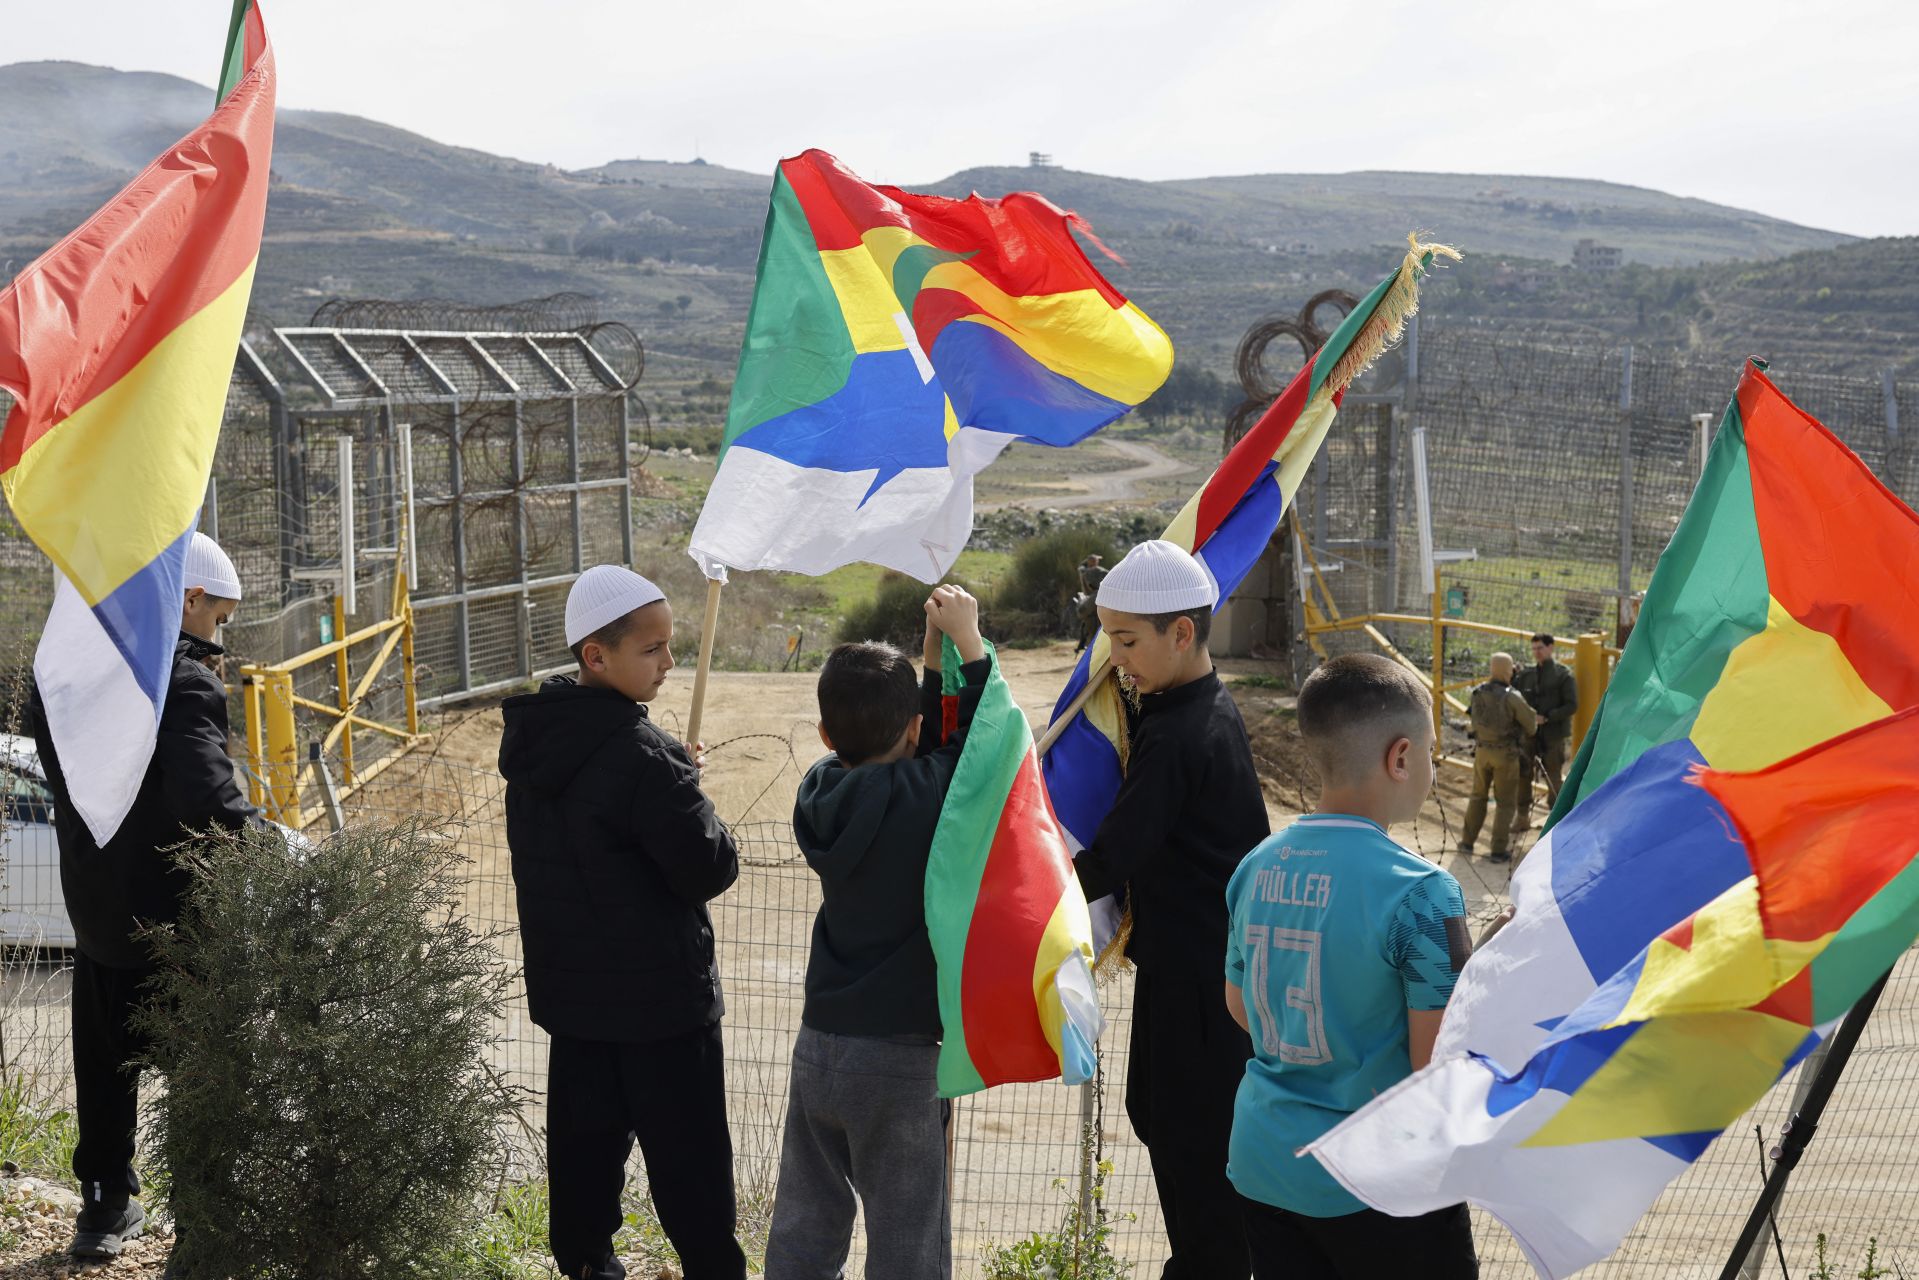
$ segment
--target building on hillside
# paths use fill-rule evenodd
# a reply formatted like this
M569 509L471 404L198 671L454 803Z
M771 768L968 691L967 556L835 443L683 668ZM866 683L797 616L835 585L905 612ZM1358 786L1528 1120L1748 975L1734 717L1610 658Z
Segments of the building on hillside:
M1623 264L1623 249L1617 246L1602 245L1591 239L1581 239L1575 246L1572 257L1572 264L1575 270L1587 272L1606 272L1620 269Z

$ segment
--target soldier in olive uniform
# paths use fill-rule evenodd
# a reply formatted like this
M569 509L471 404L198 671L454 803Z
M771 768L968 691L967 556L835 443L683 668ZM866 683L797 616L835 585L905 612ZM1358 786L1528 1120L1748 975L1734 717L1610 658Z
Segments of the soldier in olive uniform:
M1075 654L1085 649L1094 640L1099 628L1099 622L1096 610L1096 600L1100 585L1109 572L1102 564L1103 557L1096 552L1086 556L1077 570L1081 588L1074 601L1079 628L1079 639Z
M1564 772L1573 719L1578 703L1576 680L1571 670L1555 661L1555 638L1549 633L1537 633L1530 638L1535 665L1519 671L1512 682L1538 716L1540 724L1530 741L1523 765L1514 833L1530 830L1535 762L1544 768L1549 792L1548 806L1556 800Z
M1464 822L1459 852L1469 854L1485 819L1489 788L1495 803L1489 860L1498 863L1508 862L1510 833L1522 780L1522 753L1537 727L1539 719L1524 697L1511 686L1516 664L1509 654L1495 652L1489 661L1490 679L1473 689L1468 709L1476 745L1472 790Z

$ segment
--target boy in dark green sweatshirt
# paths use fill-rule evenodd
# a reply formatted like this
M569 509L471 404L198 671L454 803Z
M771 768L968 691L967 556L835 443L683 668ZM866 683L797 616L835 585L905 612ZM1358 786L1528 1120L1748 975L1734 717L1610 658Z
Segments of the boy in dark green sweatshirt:
M838 1280L850 1248L856 1206L864 1206L868 1236L867 1275L942 1279L951 1273L951 1234L944 1160L946 1104L938 1097L936 1070L942 1032L934 961L924 916L924 880L933 837L970 720L991 668L979 631L977 602L959 587L942 586L926 601L925 674L917 690L909 658L887 645L845 644L831 654L819 677L820 737L831 751L803 779L795 808L795 837L821 883L823 901L814 926L766 1266L767 1280ZM951 636L964 664L957 727L941 741L941 635Z

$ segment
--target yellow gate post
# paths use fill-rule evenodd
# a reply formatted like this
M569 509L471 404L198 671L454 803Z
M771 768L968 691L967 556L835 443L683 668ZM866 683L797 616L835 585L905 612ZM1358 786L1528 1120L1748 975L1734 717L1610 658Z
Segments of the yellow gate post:
M291 671L269 669L261 673L266 738L265 767L269 816L280 822L298 824L299 815L298 758L294 712L293 676Z
M405 556L406 536L404 532L406 525L403 518L401 543L402 551L396 558L394 598L394 614L402 619L401 652L406 733L417 736L419 731L414 645L415 637L415 618L410 599L410 580Z
M261 721L261 681L255 674L245 674L241 677L248 759L248 782L250 803L256 808L265 809L266 798L262 782L263 758L263 727Z
M1577 687L1577 705L1572 724L1571 750L1577 751L1593 720L1606 690L1610 674L1603 635L1599 633L1585 633L1576 638L1573 670Z
M352 710L353 701L350 695L351 682L348 646L342 643L335 655L337 697L342 723L341 739L343 784L351 788L354 780ZM332 611L335 639L342 639L348 635L344 597L336 593L333 598Z
M1435 557L1431 603L1432 651L1433 668L1431 685L1436 752L1443 755L1445 694L1444 672L1445 622L1442 612L1443 604L1441 573Z

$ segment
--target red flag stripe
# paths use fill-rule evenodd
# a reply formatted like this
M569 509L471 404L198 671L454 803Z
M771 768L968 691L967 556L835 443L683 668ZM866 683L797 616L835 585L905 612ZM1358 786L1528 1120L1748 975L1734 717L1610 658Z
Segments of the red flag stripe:
M157 344L230 288L256 260L269 185L248 172L252 158L269 156L272 122L274 60L260 28L259 60L209 119L149 165L109 203L0 290L0 383L13 391L18 402L0 437L0 471L11 469L34 442L136 366ZM249 16L248 48L254 47L258 8Z
M1033 993L1034 964L1045 929L1067 888L1072 863L1040 776L1036 756L1029 746L1001 812L981 882L965 952L961 990L966 1049L985 1084L1053 1079L1060 1074L1060 1059L1044 1035ZM1005 932L1008 922L1021 922L1021 931L1014 937Z

